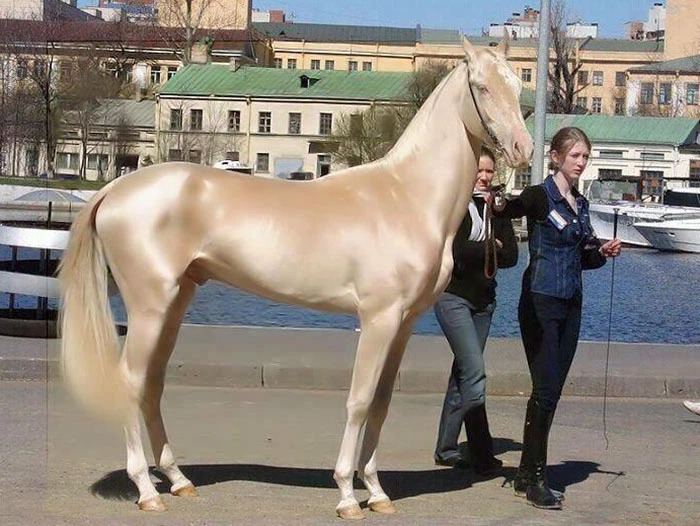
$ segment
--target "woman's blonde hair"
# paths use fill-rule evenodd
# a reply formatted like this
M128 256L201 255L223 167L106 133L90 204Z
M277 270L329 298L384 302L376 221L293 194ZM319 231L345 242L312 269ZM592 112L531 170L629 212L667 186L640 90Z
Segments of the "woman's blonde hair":
M575 144L580 142L584 143L590 152L592 148L590 140L584 131L577 127L564 127L557 131L557 132L553 137L550 144L550 152L556 152L560 158L566 157L568 153ZM558 167L550 158L549 169L557 171Z

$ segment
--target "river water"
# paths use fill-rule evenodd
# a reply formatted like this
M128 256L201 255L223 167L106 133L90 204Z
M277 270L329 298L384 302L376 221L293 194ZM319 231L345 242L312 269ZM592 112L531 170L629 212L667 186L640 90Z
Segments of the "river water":
M664 253L648 249L626 249L615 262L609 261L603 268L584 272L584 301L581 339L593 341L607 341L609 329L611 341L686 344L700 344L700 254ZM185 322L198 324L355 329L358 324L355 316L321 312L274 302L248 294L215 282L209 282L198 289L186 315ZM518 266L502 270L498 274L498 303L491 329L491 336L518 338L517 309L521 276L527 262L526 244L521 243ZM414 332L421 334L442 334L433 313L430 308L417 321ZM118 321L125 321L124 306L116 296L111 303ZM35 307L36 298L17 297L16 306ZM0 259L9 259L10 249L4 246L0 248ZM0 308L8 305L8 295L0 292Z
M613 265L611 260L601 269L584 272L584 302L581 339L595 341L607 341L609 326L611 341L689 344L700 344L700 255L694 254L664 253L648 249L626 249ZM321 312L269 301L214 282L209 282L198 289L186 316L186 322L204 324L298 327L311 328L356 328L358 324L355 316ZM490 334L497 337L519 337L517 310L521 276L527 262L526 244L521 243L518 267L501 270L498 275L498 303ZM442 334L433 312L430 308L417 321L414 332L421 334ZM115 300L114 305L115 315L123 319L123 307ZM611 285L612 289L612 318L611 313Z

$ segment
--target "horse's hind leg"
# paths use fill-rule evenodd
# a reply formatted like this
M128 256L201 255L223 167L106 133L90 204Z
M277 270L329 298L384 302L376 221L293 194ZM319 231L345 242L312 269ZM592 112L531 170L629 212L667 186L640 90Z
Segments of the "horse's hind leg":
M386 418L393 391L394 385L407 342L411 335L413 322L408 320L404 320L392 345L373 399L369 409L361 450L358 460L358 476L363 482L370 494L368 505L371 510L380 513L396 513L395 508L379 483L376 459L376 450L383 424Z
M171 481L173 494L196 494L193 485L181 472L175 462L175 457L168 443L160 409L160 400L163 392L165 371L168 359L171 355L181 320L194 291L194 284L188 280L184 280L179 284L163 288L163 295L151 290L142 296L125 293L125 302L129 313L128 320L129 326L122 359L130 382L134 389L148 430L156 464ZM141 438L139 420L136 415L125 428L127 451L127 473L139 489L139 507L144 510L155 511L165 510L165 506L150 478Z
M350 391L347 401L347 421L334 474L334 478L341 492L341 500L336 508L336 512L341 518L352 519L364 518L353 491L353 479L358 442L380 379L388 355L401 323L401 314L396 308L370 316L361 316L362 327L354 367ZM378 491L382 493L377 481ZM384 494L385 500L389 499Z
M161 400L164 387L165 372L168 360L172 353L178 334L180 326L188 305L194 293L195 287L194 283L183 277L178 295L168 311L161 333L158 344L158 350L149 366L149 372L141 406L156 465L160 470L171 482L171 494L178 496L195 496L197 493L193 485L182 473L176 463L174 454L168 440L161 412Z

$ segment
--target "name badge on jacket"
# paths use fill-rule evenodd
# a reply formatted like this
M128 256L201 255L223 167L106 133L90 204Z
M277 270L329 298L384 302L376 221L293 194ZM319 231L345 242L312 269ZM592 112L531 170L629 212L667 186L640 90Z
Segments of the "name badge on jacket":
M561 215L558 211L553 209L548 215L548 218L556 228L560 231L564 229L568 224L568 223Z

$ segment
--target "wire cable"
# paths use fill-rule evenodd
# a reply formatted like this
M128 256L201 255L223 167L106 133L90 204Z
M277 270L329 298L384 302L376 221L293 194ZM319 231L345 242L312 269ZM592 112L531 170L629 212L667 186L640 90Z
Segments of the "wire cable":
M603 433L605 441L605 449L608 450L609 446L609 440L607 434L607 399L608 379L609 365L610 349L611 333L613 309L614 287L615 265L616 258L612 257L611 279L609 303L609 310L607 334L606 359L605 362L604 388L603 407ZM617 237L618 218L619 208L615 207L614 209L613 240Z

